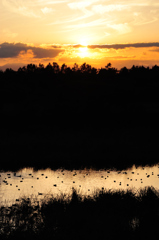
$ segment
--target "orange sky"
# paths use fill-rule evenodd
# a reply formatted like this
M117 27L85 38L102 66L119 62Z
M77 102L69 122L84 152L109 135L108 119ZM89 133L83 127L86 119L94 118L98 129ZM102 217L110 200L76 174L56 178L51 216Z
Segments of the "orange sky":
M82 1L78 0L75 1L69 0L0 0L0 7L0 69L7 67L17 68L26 64L33 63L37 64L42 63L46 65L50 62L57 62L60 66L64 63L71 67L75 62L80 65L85 62L96 67L104 67L110 61L114 67L119 69L124 66L130 67L134 64L148 66L159 65L159 4L158 0L99 0Z

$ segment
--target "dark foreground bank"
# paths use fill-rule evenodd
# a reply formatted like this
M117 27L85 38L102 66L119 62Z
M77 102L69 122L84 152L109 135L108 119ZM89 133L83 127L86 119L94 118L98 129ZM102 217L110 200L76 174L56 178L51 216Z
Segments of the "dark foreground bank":
M53 198L46 203L44 201L41 207L40 207L37 201L34 201L35 205L31 206L31 199L26 199L20 200L20 203L9 208L0 208L0 238L3 240L38 239L71 239L120 239L118 238L134 240L135 239L158 239L159 213L159 193L151 187L140 190L140 194L137 198L130 190L125 193L121 191L117 192L105 191L99 191L93 199L89 197L82 200L75 190L73 191L71 200L65 200L64 196L58 199Z

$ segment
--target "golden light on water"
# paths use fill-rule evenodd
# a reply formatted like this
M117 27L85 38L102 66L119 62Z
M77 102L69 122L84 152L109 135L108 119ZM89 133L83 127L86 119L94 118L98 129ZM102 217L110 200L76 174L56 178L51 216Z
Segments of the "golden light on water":
M51 169L33 171L33 169L22 169L16 173L10 172L1 172L0 183L1 183L0 202L0 206L8 206L13 204L16 200L22 197L32 197L40 199L46 196L50 197L52 196L59 196L63 193L67 196L71 196L73 188L77 190L77 193L83 196L83 197L88 195L93 196L97 190L101 189L110 190L125 190L130 189L137 194L140 189L146 187L153 186L157 191L159 187L158 183L159 179L159 164L151 167L135 167L135 165L131 168L123 171L107 170L97 171L89 169L69 171L60 169L53 172Z

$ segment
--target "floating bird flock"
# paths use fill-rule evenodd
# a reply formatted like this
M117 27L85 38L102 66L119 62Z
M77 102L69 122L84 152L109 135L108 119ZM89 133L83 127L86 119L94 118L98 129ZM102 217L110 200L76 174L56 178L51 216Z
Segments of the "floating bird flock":
M23 184L27 184L27 187L30 180L30 189L34 189L34 193L38 195L45 195L44 186L48 184L48 183L44 181L52 181L52 177L46 175L44 170L44 173L37 174L36 172L31 172L27 174L22 173L20 174L13 172L6 173L1 171L0 178L0 183L1 187L0 196L2 199L2 186L4 194L8 187L11 193L11 187L16 196L16 191L21 192L19 191L24 191L26 185L23 186ZM156 179L159 178L158 166L157 170L150 172L145 172L145 167L140 171L117 171L115 174L114 171L102 171L100 177L96 177L95 182L96 180L101 187L101 189L108 189L111 185L113 189L115 186L119 188L125 188L132 187L135 183L139 186L143 184L147 179L153 179L159 183ZM56 172L56 179L55 176L52 185L52 189L49 190L54 194L54 189L58 189L60 193L63 186L70 188L82 189L87 187L87 192L93 191L95 185L89 185L90 174L93 172L89 171L84 172L80 171L70 171L69 176L70 181L68 181L67 175L64 169L63 169ZM36 181L44 185L39 192L34 185ZM124 175L129 175L129 177L125 178ZM72 174L72 178L70 177L70 173ZM81 177L85 178L82 181ZM1 200L0 204L3 205ZM81 178L82 182L79 182ZM71 185L71 179L73 185ZM17 201L18 198L14 199ZM142 178L139 176L142 175Z

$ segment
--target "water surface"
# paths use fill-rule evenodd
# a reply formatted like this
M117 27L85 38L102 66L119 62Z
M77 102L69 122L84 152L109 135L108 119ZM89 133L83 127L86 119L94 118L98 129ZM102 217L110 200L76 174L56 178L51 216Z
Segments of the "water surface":
M108 170L103 170L97 171L90 169L68 171L59 169L55 171L55 170L48 169L35 171L31 168L25 168L17 172L0 172L0 206L9 206L16 202L23 197L29 197L42 199L47 196L50 197L55 196L53 197L61 196L61 194L65 194L67 197L71 196L73 187L83 197L88 195L93 196L97 190L119 190L123 190L132 189L137 195L139 188L144 188L149 186L153 186L157 191L159 188L159 164L151 167L147 166L143 168L142 166L136 168L134 164L131 168L122 171Z

